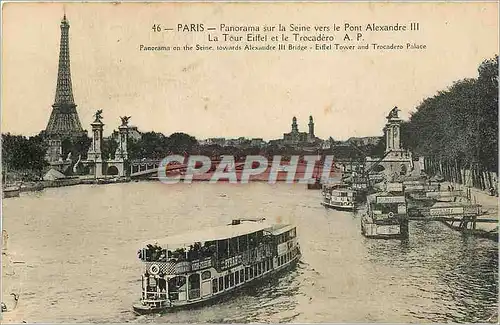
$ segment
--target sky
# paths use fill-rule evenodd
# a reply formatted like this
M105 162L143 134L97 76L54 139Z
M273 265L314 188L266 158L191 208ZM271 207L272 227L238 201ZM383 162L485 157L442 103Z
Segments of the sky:
M65 11L70 24L70 54L74 97L83 127L89 131L96 109L103 109L106 136L120 124L120 116L131 116L130 122L142 131L154 131L166 133L185 132L199 139L214 137L236 138L241 136L275 139L290 131L292 117L296 115L300 131L306 131L309 115L314 117L316 136L325 139L330 136L338 140L354 137L381 135L387 113L396 105L400 108L402 118L407 119L422 100L448 87L456 80L476 77L479 63L498 54L498 3L307 3L248 3L244 4L216 3L206 4L184 3L9 3L2 6L2 131L33 136L46 127L54 101L60 36L60 21ZM177 24L203 23L207 26L257 24L342 25L346 22L362 25L419 22L420 31L401 33L363 33L368 43L410 43L426 44L427 50L399 51L358 51L352 52L330 51L221 52L217 51L141 52L138 46L166 45L207 44L207 31L198 33L152 32L153 24L176 28Z

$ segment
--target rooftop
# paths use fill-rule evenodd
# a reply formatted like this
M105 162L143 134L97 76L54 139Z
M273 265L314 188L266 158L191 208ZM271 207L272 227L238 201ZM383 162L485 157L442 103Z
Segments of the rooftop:
M191 245L197 242L203 243L208 241L223 240L253 233L263 230L274 231L288 225L286 224L273 225L265 222L253 222L243 221L237 225L228 225L206 228L158 239L150 240L143 243L143 247L149 244L154 245L156 244L164 248L169 247L183 247Z

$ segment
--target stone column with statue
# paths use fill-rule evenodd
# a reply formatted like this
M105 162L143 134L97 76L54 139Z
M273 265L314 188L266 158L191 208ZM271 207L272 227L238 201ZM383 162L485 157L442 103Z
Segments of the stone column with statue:
M122 161L128 160L128 122L131 117L132 116L122 116L124 117L120 117L122 124L118 127L119 131L118 146L115 153L115 160L124 160Z
M94 163L94 174L97 179L103 176L102 164L103 164L102 154L103 132L104 123L102 121L102 110L98 110L94 115L95 119L93 123L91 123L93 136L91 146L88 152L88 158L87 160Z
M400 126L402 122L398 115L399 109L395 106L390 112L386 118L388 121L384 129L386 133L386 152L391 151L401 151L400 140Z

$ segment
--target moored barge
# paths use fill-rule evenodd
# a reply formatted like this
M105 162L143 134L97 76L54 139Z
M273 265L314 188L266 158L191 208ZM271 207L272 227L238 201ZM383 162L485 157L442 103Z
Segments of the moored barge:
M164 239L146 242L138 254L143 264L142 287L142 296L139 302L132 307L137 314L158 313L208 302L245 286L253 284L258 281L296 264L300 260L301 254L295 226L290 224L270 224L260 220L250 221L238 218L229 225L205 229Z
M408 227L407 204L406 199L402 192L402 185L394 184L388 184L387 188L388 192L382 192L371 195L367 197L367 209L361 220L361 231L364 236L368 238L390 239L395 238L406 238L408 235Z
M348 185L344 184L324 184L322 190L323 199L321 204L327 208L330 208L342 210L354 210L356 201L357 192L351 189Z
M2 190L2 197L5 198L19 197L20 195L20 187L18 186L10 186L8 187L4 187Z

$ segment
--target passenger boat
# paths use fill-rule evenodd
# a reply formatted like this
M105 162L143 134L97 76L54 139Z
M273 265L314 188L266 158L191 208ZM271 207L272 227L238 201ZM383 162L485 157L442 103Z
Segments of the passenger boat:
M324 184L322 190L323 200L321 203L324 207L345 210L355 210L356 192L357 191L351 190L347 184Z
M322 189L322 186L320 177L316 177L315 180L315 182L311 184L307 184L307 189L315 190L319 190Z
M405 238L408 234L408 227L407 204L406 199L402 192L402 183L399 191L395 191L394 187L387 186L390 192L381 192L367 196L367 209L361 220L361 231L364 236L370 238L390 239L393 238Z
M210 228L145 243L138 253L143 265L142 284L142 296L139 302L133 306L134 311L139 314L164 312L178 308L202 304L268 277L296 264L302 256L297 238L296 227L290 224L267 224L264 219L256 220L236 219L229 225Z
M7 198L18 197L20 196L20 187L18 186L11 186L7 187L4 187L2 190L2 194L3 198Z
M369 185L368 178L363 176L355 176L357 177L353 177L352 184L352 188L357 191L360 192L367 192L369 188Z

